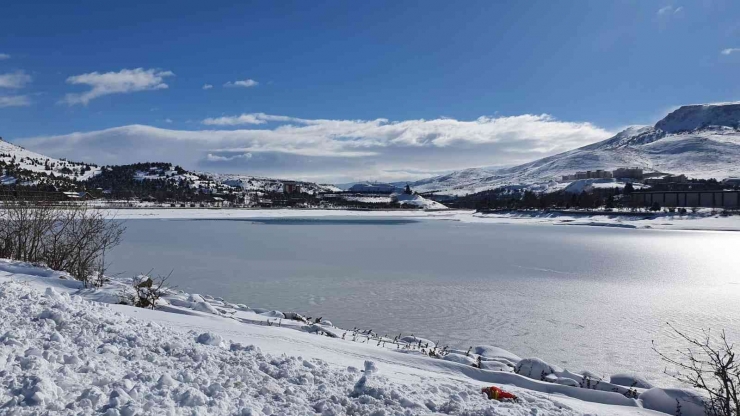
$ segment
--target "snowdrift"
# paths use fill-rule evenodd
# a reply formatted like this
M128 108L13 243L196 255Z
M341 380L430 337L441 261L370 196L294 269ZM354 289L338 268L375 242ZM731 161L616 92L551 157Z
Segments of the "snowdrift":
M440 359L429 357L422 351L433 347L428 339L411 336L388 339L368 331L347 331L333 326L330 322L308 323L300 314L251 308L209 296L173 291L168 294L157 311L95 301L116 303L113 293L121 293L130 282L114 280L99 291L85 290L66 274L0 258L0 362L5 363L0 378L0 414L94 414L125 415L146 414L283 415L322 414L494 414L509 415L554 414L646 415L653 410L674 414L679 404L683 415L698 415L702 398L691 391L653 388L648 391L634 382L648 383L636 375L614 375L609 383L587 373L577 374L534 358L522 358L497 346L483 345L467 351L451 350ZM491 385L501 386L520 397L519 403L489 402L479 389Z

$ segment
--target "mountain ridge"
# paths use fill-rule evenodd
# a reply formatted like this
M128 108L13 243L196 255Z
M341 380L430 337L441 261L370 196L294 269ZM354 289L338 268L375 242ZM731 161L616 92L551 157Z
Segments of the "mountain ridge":
M441 193L459 195L479 192L505 186L525 186L537 190L547 190L564 175L572 174L578 171L603 169L608 170L632 166L641 167L647 171L686 175L697 178L723 178L740 174L740 103L719 103L682 106L672 112L652 126L631 126L606 140L516 166L496 169L484 168L466 169L410 183L412 187L423 192L437 191Z

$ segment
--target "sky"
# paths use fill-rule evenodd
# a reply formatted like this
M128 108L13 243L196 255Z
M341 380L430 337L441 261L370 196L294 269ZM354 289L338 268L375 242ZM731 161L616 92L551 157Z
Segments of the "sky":
M192 170L248 174L339 183L366 180L398 181L424 178L463 168L516 165L605 139L628 125L652 124L680 105L740 100L740 2L733 0L496 1L248 2L195 1L121 2L99 1L51 2L5 2L0 17L0 137L49 156L107 165L149 161L168 161Z

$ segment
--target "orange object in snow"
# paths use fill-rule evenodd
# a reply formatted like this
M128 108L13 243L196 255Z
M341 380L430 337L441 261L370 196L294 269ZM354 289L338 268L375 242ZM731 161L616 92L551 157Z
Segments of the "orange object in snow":
M496 400L500 401L509 400L517 400L517 396L511 393L505 391L495 386L490 387L482 388L482 392L485 393L490 400Z

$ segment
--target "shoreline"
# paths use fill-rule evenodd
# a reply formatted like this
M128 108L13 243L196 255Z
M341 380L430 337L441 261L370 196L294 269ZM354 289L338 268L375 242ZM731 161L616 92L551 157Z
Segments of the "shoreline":
M118 304L117 300L122 290L130 285L129 279L113 279L99 290L83 289L79 281L71 280L68 274L0 258L0 292L17 290L17 286L47 294L40 295L42 310L45 298L66 303L59 310L69 310L72 305L91 301L91 306L83 309L108 309L118 316L151 322L147 325L136 324L141 328L155 326L170 331L183 331L179 342L195 339L194 344L203 344L238 355L242 351L264 351L269 354L299 355L319 366L326 365L334 371L355 373L365 360L366 374L382 369L382 378L374 378L373 382L382 386L400 385L405 386L455 384L468 394L477 392L482 386L499 385L523 397L529 397L520 409L505 407L494 401L473 402L468 404L493 406L499 412L511 409L515 415L529 407L538 407L547 414L558 409L560 414L595 413L605 415L636 415L659 414L646 408L657 409L651 398L656 394L673 394L674 389L624 387L602 379L600 388L578 387L579 380L585 381L587 377L535 359L523 359L501 348L490 346L477 346L473 352L450 349L445 357L434 358L423 353L419 347L429 341L421 338L406 337L402 340L383 339L376 334L364 334L335 327L329 322L311 324L290 319L289 314L232 304L211 296L170 291L157 311ZM127 356L126 342L113 348L99 347L104 353ZM429 403L440 400L435 393L427 401L425 413L434 410ZM544 371L554 375L543 381L539 374ZM480 357L485 367L475 368L476 357ZM39 295L27 294L19 299L38 299ZM687 413L696 404L685 402ZM350 377L349 389L355 381L356 377ZM63 333L62 340L70 338L70 334ZM429 393L416 392L416 397ZM423 406L413 405L418 411ZM27 329L14 327L16 331Z
M561 225L642 229L689 231L740 231L740 216L723 216L719 214L712 214L711 209L703 209L695 213L682 215L665 213L635 214L621 215L617 212L596 214L571 212L523 211L513 211L490 213L483 213L471 210L454 210L434 211L412 210L332 210L310 209L234 209L224 208L216 209L194 208L137 208L133 209L105 209L105 215L112 219L129 220L142 219L240 219L289 218L324 218L328 219L340 217L399 218L456 221L468 223L494 224Z

